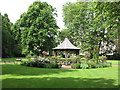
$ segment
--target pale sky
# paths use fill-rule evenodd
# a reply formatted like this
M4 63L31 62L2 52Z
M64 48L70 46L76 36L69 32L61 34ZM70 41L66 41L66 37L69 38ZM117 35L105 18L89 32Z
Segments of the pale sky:
M35 1L37 0L1 0L0 3L0 11L2 15L5 13L7 13L11 22L15 23L15 21L17 21L20 17L21 14L27 11L28 7ZM76 0L41 0L42 2L46 2L45 1L49 4L56 8L58 17L57 17L56 21L57 19L57 24L60 28L61 30L65 28L64 25L64 24L62 16L62 4L63 6L66 2L70 1L71 2L76 2Z

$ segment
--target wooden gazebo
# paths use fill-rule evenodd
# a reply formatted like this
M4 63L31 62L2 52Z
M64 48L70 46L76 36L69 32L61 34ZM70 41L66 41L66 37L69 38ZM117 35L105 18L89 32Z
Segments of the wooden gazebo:
M76 47L67 39L69 38L65 38L63 42L59 45L57 47L53 48L54 52L54 55L57 56L57 51L65 51L65 57L68 58L68 51L73 51L77 54L75 55L79 55L79 50L81 49Z

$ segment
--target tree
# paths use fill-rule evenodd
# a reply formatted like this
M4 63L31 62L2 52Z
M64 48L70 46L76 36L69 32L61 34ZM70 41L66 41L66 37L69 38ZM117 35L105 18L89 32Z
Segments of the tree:
M107 46L111 44L112 43L114 45L116 45L116 53L113 54L118 54L116 55L120 56L120 46L119 48L120 44L119 42L120 40L120 36L119 38L120 34L120 30L119 32L120 28L120 21L119 23L120 19L119 15L120 9L119 10L120 6L120 2L105 2L103 3L97 2L96 7L95 7L97 15L99 14L100 17L100 15L104 16L104 17L106 21L105 20L106 26L106 28L105 28L107 31L106 36L108 36L106 39L108 40L107 45ZM117 40L117 44L116 42ZM97 17L98 19L98 16ZM119 60L119 57L118 58Z
M67 37L70 41L70 31L68 29L64 29L60 31L59 30L58 36L60 40L59 41L59 42L63 42L63 40Z
M100 49L101 48L106 44L104 43L108 43L105 45L109 48L108 49L104 51L106 52L101 54L107 55L105 54L109 51L112 51L110 45L114 46L114 45L113 41L115 40L116 30L117 29L116 26L117 26L115 22L118 18L118 15L116 18L114 14L113 16L113 13L119 14L118 13L118 11L114 11L114 9L118 10L119 6L119 4L117 3L111 3L105 2L107 3L95 2L79 2L75 3L67 3L67 4L63 6L63 11L64 21L66 26L72 33L71 37L78 47L79 45L83 51L90 51L94 58L95 56L97 60L99 55ZM113 5L112 9L109 10L109 9L111 5ZM83 44L80 46L80 41ZM112 13L112 17L111 14L111 12ZM75 38L72 38L73 37Z
M10 57L17 56L18 53L19 55L19 51L17 50L19 50L16 44L15 45L15 40L12 34L11 28L12 24L9 19L7 14L1 15L0 13L0 15L2 18L2 57Z
M14 34L16 38L17 41L18 39L18 43L21 44L22 48L23 48L22 53L25 54L37 54L37 55L44 50L47 51L51 52L51 50L55 45L55 36L57 35L57 31L58 27L56 23L55 17L56 15L55 8L54 8L50 5L49 5L45 2L36 2L38 1L35 2L31 5L29 7L27 12L23 13L18 21L14 24L13 29Z

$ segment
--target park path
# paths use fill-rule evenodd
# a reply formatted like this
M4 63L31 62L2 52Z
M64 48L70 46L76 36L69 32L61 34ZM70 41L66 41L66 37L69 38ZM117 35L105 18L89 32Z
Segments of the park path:
M65 66L67 65L62 65L61 69L72 69L70 65Z
M114 66L120 66L120 65L111 65Z

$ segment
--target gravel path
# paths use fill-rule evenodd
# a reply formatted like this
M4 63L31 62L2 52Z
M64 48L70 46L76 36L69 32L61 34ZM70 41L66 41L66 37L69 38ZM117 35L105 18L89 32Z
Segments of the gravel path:
M65 66L67 65L62 65L61 69L72 69L70 65Z

